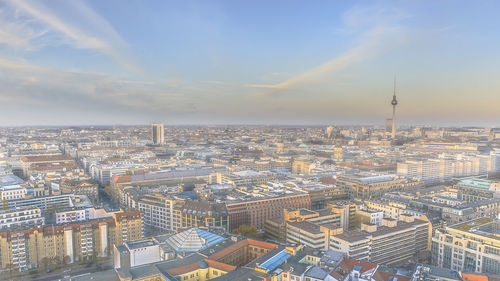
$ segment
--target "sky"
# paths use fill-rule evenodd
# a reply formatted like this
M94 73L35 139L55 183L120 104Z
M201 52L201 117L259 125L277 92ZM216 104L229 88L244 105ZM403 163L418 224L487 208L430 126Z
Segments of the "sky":
M500 1L431 0L425 1L257 1L189 1L53 0L47 1L1 0L0 5L0 126L29 126L145 124L160 122L170 125L195 124L213 124L382 125L392 114L391 102L395 75L398 101L396 121L402 125L500 126Z

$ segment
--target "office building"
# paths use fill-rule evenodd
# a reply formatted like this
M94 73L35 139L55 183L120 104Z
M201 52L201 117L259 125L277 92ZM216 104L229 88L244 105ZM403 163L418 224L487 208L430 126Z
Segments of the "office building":
M332 235L342 233L344 229L348 228L349 221L345 218L345 209L330 205L327 208L316 211L305 209L285 209L283 218L275 218L267 220L265 226L265 235L270 239L277 241L292 243L296 243L304 245L314 249L325 250L329 249L329 237Z
M390 175L376 175L354 174L356 175L342 176L338 176L336 184L337 186L346 190L350 198L355 198L366 199L382 197L384 195L389 192L397 191L410 190L418 188L422 186L422 182L417 179L412 179Z
M353 231L349 231L330 236L330 248L334 250L345 252L350 258L388 265L404 262L417 256L421 252L430 250L430 242L432 231L432 227L430 223L426 221L417 220L410 216L403 216L402 220L398 221L384 218L380 227L374 224L368 223L361 224L361 230Z
M143 215L144 225L160 231L172 232L177 230L181 226L179 217L176 213L175 204L177 204L175 197L156 193L151 194L144 194L138 201L137 208Z
M39 208L43 211L49 210L69 208L76 207L93 207L93 206L89 199L83 195L63 194L61 195L47 196L31 198L19 199L14 199L6 201L9 209L26 208Z
M484 175L492 171L491 158L489 155L459 156L421 160L409 160L397 164L397 174L409 178L416 178L421 179L425 184L430 184L452 180L452 178Z
M442 230L436 230L432 240L432 260L433 264L440 267L457 271L482 273L489 274L500 274L500 239L497 237L500 229L500 221L492 218L479 218L465 222L449 226Z
M205 201L199 201L185 200L179 210L180 222L183 228L202 227L215 228L224 230L229 231L228 214L226 207L226 204L222 203L209 202Z
M243 224L255 226L260 230L264 229L265 222L269 219L283 216L283 211L288 208L293 209L298 209L302 208L311 209L311 202L308 194L301 193L297 194L290 194L281 196L249 201L235 202L230 202L226 203L226 207L228 215L229 231L236 229Z

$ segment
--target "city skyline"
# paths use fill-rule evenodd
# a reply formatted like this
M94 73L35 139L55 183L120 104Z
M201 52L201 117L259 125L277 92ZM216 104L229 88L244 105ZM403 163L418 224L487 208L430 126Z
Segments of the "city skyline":
M495 14L500 5L494 1L465 2L427 1L416 3L409 1L393 3L384 1L339 3L317 2L305 6L300 2L266 2L236 3L229 1L180 3L153 1L143 4L121 5L116 1L5 1L0 6L0 127L14 126L148 124L154 120L169 125L203 124L308 125L382 125L391 116L392 76L397 74L397 125L498 126L500 101L498 75L498 20Z

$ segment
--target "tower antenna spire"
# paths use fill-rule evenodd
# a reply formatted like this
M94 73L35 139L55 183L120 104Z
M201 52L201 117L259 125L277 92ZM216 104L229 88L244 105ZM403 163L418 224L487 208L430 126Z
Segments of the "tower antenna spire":
M391 137L393 142L395 141L396 135L396 125L395 121L396 117L396 106L398 103L396 97L396 75L394 75L394 81L393 98L391 102L392 107L393 105L392 123L392 128Z
M393 96L395 97L396 95L396 76L394 73L394 90L393 88L394 92Z

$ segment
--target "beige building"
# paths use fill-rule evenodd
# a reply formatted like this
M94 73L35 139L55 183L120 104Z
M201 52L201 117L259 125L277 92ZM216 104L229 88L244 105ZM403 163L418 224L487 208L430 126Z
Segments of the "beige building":
M75 180L63 178L60 183L60 189L61 193L67 193L79 195L85 195L95 204L99 203L98 184L89 180L79 181L81 180Z
M62 224L42 226L15 231L6 231L0 232L0 270L23 269L29 269L52 264L91 260L95 257L105 257L109 255L113 245L120 245L127 241L140 239L143 235L142 216L140 212L119 212L108 218Z
M384 213L383 211L380 211L368 209L358 209L356 212L356 216L361 224L364 223L369 223L374 224L378 226L381 226L383 221Z
M385 217L394 219L398 221L402 215L408 215L412 216L416 219L427 221L430 221L425 214L421 212L414 210L406 208L406 205L399 204L395 202L389 202L387 203L370 200L365 200L364 203L369 209L374 210L382 211Z
M314 163L313 165L309 160L305 159L295 159L292 164L292 173L301 174L309 174L314 167Z
M343 151L342 147L338 146L337 145L334 149L333 154L333 159L338 162L339 162L343 160Z
M283 219L279 218L271 219L267 220L265 224L265 231L267 238L283 242L296 243L307 246L314 249L322 250L329 249L330 244L328 242L331 235L338 234L343 232L344 224L348 224L349 220L344 218L345 212L344 208L331 207L316 211L302 208L300 209L285 209Z
M24 156L21 159L21 167L23 172L23 176L28 177L30 174L32 169L36 169L40 170L43 167L58 167L70 169L78 167L71 156L67 155L55 154L57 155L46 155Z

